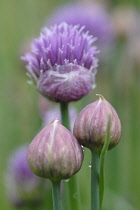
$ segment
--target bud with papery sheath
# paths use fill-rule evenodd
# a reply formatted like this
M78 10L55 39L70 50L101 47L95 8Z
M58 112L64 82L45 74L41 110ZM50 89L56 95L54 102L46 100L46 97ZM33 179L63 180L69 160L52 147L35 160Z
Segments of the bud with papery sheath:
M99 99L93 103L90 104L85 107L80 113L77 118L75 122L74 129L74 134L80 144L92 150L100 151L102 148L104 144L106 137L107 133L107 129L109 121L110 121L110 138L109 149L112 149L119 141L121 137L121 123L117 113L110 103L106 101L104 97L98 94L96 95L99 96Z
M62 179L67 179L69 178L77 172L78 172L81 167L83 160L83 152L81 147L77 140L72 133L59 123L58 120L55 120L43 129L41 131L33 140L29 146L27 154L27 159L30 169L37 175L41 177L50 179L52 181L58 181Z

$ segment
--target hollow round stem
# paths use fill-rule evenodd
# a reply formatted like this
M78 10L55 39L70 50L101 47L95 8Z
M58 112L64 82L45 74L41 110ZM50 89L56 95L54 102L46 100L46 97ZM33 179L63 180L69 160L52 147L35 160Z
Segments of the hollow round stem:
M71 209L79 210L81 209L80 206L81 202L80 204L80 195L79 184L77 179L77 175L75 175L70 179L69 192L70 190L71 200Z
M91 151L92 158L91 163L91 210L100 210L99 189L99 174L100 158L100 154L99 152Z
M60 192L60 181L56 181L58 182L52 182L52 189L53 203L53 209L56 210L62 210L62 204Z
M100 210L102 210L103 199L104 195L104 165L106 153L107 153L110 139L110 117L109 120L106 133L106 137L105 142L100 155L100 169L99 182L100 184L99 189L100 205Z
M62 102L61 104L60 102L61 117L62 121L62 125L64 125L69 131L70 129L69 114L68 105L68 103L66 103Z
M77 177L76 175L72 177L68 183L65 183L65 187L69 188L64 190L67 194L66 193L66 198L65 200L67 204L67 209L71 209L80 210L80 193L78 185ZM69 131L70 129L70 125L69 114L68 103L63 103L65 102L61 103L60 104L61 115L62 123Z

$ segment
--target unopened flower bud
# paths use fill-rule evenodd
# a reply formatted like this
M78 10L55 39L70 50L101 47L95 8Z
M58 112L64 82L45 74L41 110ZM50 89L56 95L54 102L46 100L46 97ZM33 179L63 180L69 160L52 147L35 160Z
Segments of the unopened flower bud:
M112 106L108 101L106 101L104 97L100 95L96 95L100 98L96 101L86 106L80 113L77 118L75 122L74 129L74 134L80 144L92 150L101 151L102 148L106 139L108 124L110 120L110 140L109 149L112 149L119 141L121 137L121 123L119 118L115 110Z
M52 181L58 181L62 179L67 179L69 178L77 172L81 167L83 160L83 152L81 147L77 140L72 133L59 123L58 120L55 120L43 129L41 131L33 140L29 146L27 154L27 159L29 166L33 172L37 175L41 177L50 179Z

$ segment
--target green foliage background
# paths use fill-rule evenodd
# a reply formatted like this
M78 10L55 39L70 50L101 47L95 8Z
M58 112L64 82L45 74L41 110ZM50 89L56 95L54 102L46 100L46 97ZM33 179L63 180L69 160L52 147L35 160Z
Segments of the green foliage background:
M65 2L61 0L58 1L54 0L50 1L46 0L37 1L39 0L0 0L0 56L0 139L1 143L0 150L0 207L4 210L9 210L14 209L7 200L4 183L4 174L6 169L7 159L12 151L20 145L31 141L41 126L41 120L38 111L38 94L34 87L28 85L25 70L19 58L22 54L22 47L28 39L38 36L40 29L44 24L47 17L55 7ZM123 131L121 141L118 146L107 154L105 173L105 191L104 210L129 210L140 209L140 125L140 69L130 64L125 54L124 44L118 44L115 52L111 58L111 64L106 63L99 67L96 83L97 87L94 91L78 102L74 103L79 111L86 105L96 99L95 93L101 93L116 109L121 119ZM90 160L90 154L88 150L85 150L85 158L83 166L78 175L82 203L81 210L90 209L90 193L89 189L90 181L90 168L88 167ZM46 201L47 209L52 209L52 204L50 191L46 197ZM121 1L111 1L112 7L115 7L115 4L121 4ZM129 1L135 6L139 4L139 1ZM122 3L127 5L127 0Z

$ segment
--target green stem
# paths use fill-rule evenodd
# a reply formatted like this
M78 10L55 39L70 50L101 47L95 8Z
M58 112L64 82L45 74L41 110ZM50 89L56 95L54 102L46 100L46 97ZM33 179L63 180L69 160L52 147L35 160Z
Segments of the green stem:
M91 210L100 210L99 197L99 172L100 158L100 154L99 152L91 151L92 158L91 163Z
M69 188L69 189L71 197L71 209L79 210L81 209L80 206L81 202L80 204L80 193L77 177L77 175L74 175L70 180L69 185L70 183Z
M54 182L52 180L52 189L53 203L53 209L56 210L62 210L62 203L60 193L60 184L61 182L60 181Z
M106 133L106 137L105 142L100 155L100 171L99 182L100 184L99 189L100 205L100 210L102 210L102 206L104 194L104 167L105 157L108 149L110 138L110 117L109 120Z
M62 121L62 123L69 131L70 129L69 114L68 107L68 103L65 103L63 102L61 103L60 104L61 115Z
M65 189L66 194L67 192L66 199L65 198L67 205L67 210L69 209L73 209L77 210L80 209L80 193L78 185L77 177L75 174L70 180L68 183L65 183L65 188L67 187L68 189L67 190ZM69 111L68 108L68 103L60 103L60 107L61 113L62 124L69 130L70 130Z
M65 182L64 180L64 199L63 206L64 204L64 209L70 210L71 208L70 200L70 196L69 183L69 179L68 182Z

